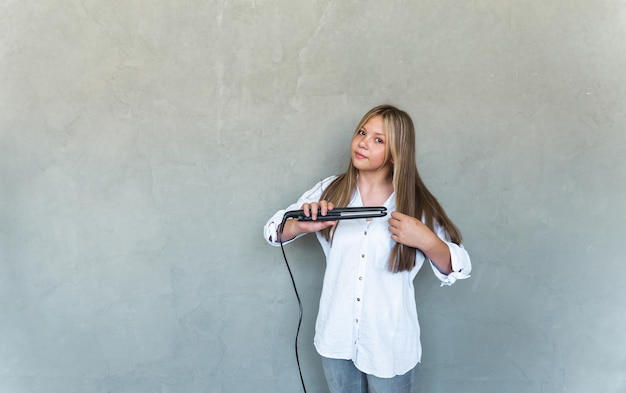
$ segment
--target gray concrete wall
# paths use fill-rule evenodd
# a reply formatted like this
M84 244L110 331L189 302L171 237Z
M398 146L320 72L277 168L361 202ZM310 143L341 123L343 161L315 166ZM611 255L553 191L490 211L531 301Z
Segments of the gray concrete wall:
M344 170L350 133L364 111L384 101L405 108L418 127L418 162L424 179L463 231L475 265L472 279L442 289L427 269L415 281L425 349L420 375L421 392L622 392L626 390L624 237L626 220L626 42L626 3L617 0L491 1L432 0L410 1L298 1L288 0L140 1L54 0L34 2L0 0L0 391L4 393L296 392L301 388L292 347L299 310L280 251L265 244L260 231L266 219L322 177ZM312 339L324 262L312 236L286 248L305 307L299 350L308 392L327 392Z

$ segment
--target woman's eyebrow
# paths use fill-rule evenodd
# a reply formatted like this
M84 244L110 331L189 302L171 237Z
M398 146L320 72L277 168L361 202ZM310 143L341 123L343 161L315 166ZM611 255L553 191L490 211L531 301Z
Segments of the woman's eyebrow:
M383 135L383 136L385 135L384 132L376 131L377 132L373 132L377 135ZM365 127L365 126L364 124L360 129L367 131L369 130Z

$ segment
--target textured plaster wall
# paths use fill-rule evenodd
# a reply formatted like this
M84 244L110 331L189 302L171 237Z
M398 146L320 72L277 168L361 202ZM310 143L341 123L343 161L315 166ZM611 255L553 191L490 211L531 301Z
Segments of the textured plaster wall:
M623 251L626 219L626 3L617 0L491 1L486 0L346 1L255 0L239 1L0 0L0 393L297 392L300 388L293 348L298 308L280 250L265 245L260 230L271 213L289 203L320 178L344 170L350 133L362 114L377 103L389 102L408 110L418 127L418 162L422 176L463 231L475 266L472 279L442 289L426 268L416 279L418 307L423 327L424 357L420 373L420 391L436 393L619 392L626 391L626 316L622 302L626 295ZM309 392L327 392L312 338L324 264L313 237L286 247L305 308L299 348L304 376Z

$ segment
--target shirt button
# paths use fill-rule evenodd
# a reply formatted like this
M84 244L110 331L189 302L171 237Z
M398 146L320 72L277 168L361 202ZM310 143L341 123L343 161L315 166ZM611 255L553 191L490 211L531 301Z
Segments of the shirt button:
M357 324L359 321L357 317L356 322Z
M366 236L367 235L367 231L364 231L364 235Z
M365 258L365 254L362 254L361 257L364 258Z
M360 301L360 298L355 299L358 301Z
M361 281L364 279L362 278L364 277L360 276L357 278Z

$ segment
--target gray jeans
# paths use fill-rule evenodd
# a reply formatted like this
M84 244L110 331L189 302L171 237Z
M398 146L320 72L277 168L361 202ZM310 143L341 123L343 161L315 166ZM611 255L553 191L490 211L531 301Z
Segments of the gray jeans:
M391 378L381 378L366 374L357 369L351 360L333 359L322 357L322 364L324 373L331 393L416 393L416 372L417 366L403 375L396 376Z

